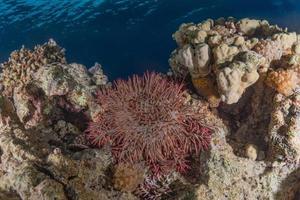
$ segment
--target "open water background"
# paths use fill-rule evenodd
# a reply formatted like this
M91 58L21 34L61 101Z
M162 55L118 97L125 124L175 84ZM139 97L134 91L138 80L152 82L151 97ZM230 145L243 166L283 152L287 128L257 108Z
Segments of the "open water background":
M291 30L298 31L300 27L300 0L187 0L60 0L0 0L0 62L7 60L11 51L18 49L23 45L30 48L39 43L44 43L50 38L54 38L62 47L66 48L68 61L80 63L90 67L96 62L101 63L110 80L118 78L125 78L134 73L140 74L146 70L154 70L164 72L168 71L168 59L171 52L176 46L171 36L183 22L199 22L207 18L214 18L232 16L238 18L248 17L268 20L283 27L287 27Z

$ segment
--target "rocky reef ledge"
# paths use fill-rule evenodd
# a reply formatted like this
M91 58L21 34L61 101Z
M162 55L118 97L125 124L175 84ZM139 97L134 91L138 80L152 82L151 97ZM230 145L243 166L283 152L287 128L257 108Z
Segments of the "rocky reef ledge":
M169 74L162 74L146 72L143 76L134 76L127 80L120 80L110 83L104 73L100 64L88 69L84 65L66 62L64 50L52 40L31 50L24 48L13 52L7 62L1 64L0 94L0 199L11 200L133 200L138 199L155 200L162 199L195 200L199 199L226 200L255 200L259 199L282 200L296 200L300 198L300 95L299 91L300 77L300 35L270 24L265 20L221 18L216 20L209 19L198 24L191 23L181 25L173 36L179 47L172 52L169 62L171 67Z

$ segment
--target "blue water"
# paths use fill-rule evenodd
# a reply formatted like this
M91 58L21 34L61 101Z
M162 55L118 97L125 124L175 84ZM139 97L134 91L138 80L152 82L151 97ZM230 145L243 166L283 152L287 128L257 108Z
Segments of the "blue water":
M100 62L110 79L127 76L133 73L141 73L147 69L165 72L168 70L168 60L170 52L177 46L170 35L184 22L198 22L207 18L217 18L223 16L265 18L272 22L296 31L300 29L300 0L294 0L179 0L0 0L0 62L7 60L11 51L20 48L23 44L30 48L36 44L46 42L49 38L53 38L62 46L67 49L67 58L69 62L76 62L84 64L88 67L92 66L95 62Z

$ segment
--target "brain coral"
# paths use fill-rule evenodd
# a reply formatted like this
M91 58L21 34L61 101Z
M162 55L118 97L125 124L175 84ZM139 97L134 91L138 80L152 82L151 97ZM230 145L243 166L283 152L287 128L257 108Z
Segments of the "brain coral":
M117 161L123 163L135 163L144 162L150 167L150 171L155 174L160 173L166 173L174 170L183 171L187 168L187 156L191 153L198 153L209 146L211 134L211 129L205 126L203 122L205 115L194 111L193 108L185 103L185 94L182 89L183 86L170 81L158 74L154 73L147 73L142 77L134 76L127 81L121 80L116 81L113 87L99 92L98 96L98 100L105 112L99 115L94 122L91 122L87 131L87 136L91 143L99 147L106 145L110 145Z
M4 93L9 96L12 96L14 88L17 86L23 86L29 83L32 78L32 74L37 71L41 67L51 63L57 62L62 63L66 63L64 54L64 50L57 45L55 41L50 39L48 43L40 46L36 46L33 51L22 47L20 50L12 52L11 56L10 56L9 60L1 65L3 72L1 75L1 81L4 87Z

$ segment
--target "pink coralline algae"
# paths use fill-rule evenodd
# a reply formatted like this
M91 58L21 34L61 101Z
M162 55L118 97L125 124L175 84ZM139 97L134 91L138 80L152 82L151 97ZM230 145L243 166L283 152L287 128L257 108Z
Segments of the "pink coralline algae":
M193 110L192 107L185 103L185 94L182 89L183 85L175 83L156 73L145 73L143 77L134 76L127 81L123 80L119 80L115 82L113 87L103 90L98 93L98 102L102 107L104 112L97 117L93 122L90 122L87 132L87 137L92 144L100 148L106 145L111 147L117 162L133 164L142 162L146 162L153 174L167 173L175 170L181 172L185 171L188 167L187 158L191 153L196 153L209 148L211 134L212 130L203 123L204 115Z

